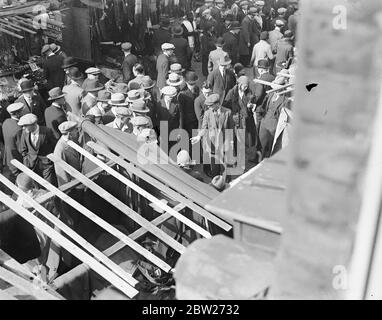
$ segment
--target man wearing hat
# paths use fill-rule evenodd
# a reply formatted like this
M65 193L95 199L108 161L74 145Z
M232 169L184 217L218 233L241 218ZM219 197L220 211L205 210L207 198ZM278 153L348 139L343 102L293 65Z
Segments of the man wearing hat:
M269 35L267 31L263 31L260 36L260 40L253 48L250 64L253 66L253 72L255 79L259 76L257 68L258 61L264 59L271 61L275 58L272 52L270 44L268 43L268 39Z
M161 47L163 53L158 56L156 67L157 69L157 85L160 90L165 86L166 86L166 79L168 74L170 63L170 57L172 57L174 52L175 47L173 44L169 43L163 43Z
M63 63L61 67L63 70L65 74L65 80L64 84L66 85L70 84L70 79L68 75L71 68L79 66L76 60L72 57L68 57L63 60Z
M138 61L137 57L131 53L132 45L131 43L127 42L126 43L122 43L121 48L123 52L124 56L122 64L122 68L123 80L126 84L133 78L132 68Z
M251 67L249 63L250 61L250 56L252 52L254 45L259 41L260 31L261 29L255 18L258 10L254 7L249 7L247 16L243 20L241 25L241 29L239 41L239 47L240 61L243 65L247 67Z
M79 134L77 122L70 121L66 121L61 123L58 128L60 132L61 136L56 145L53 152L56 157L62 160L71 166L78 171L81 172L81 155L74 149L68 145L68 141L72 141L78 143ZM55 164L54 167L57 178L58 186L60 186L73 180L73 177L70 175L58 165Z
M287 25L287 20L286 15L287 11L286 6L285 7L281 7L277 9L277 17L274 19L277 19L283 21L284 25Z
M283 68L282 64L285 63L294 56L293 34L290 30L286 30L284 33L284 37L280 40L277 42L276 49L276 53L274 69L273 68L274 74L277 74Z
M166 83L168 86L172 86L176 88L179 94L182 88L183 91L184 87L183 85L184 83L184 78L178 74L174 73L170 73L168 78L166 82Z
M180 63L172 63L170 66L169 74L173 73L178 74L178 75L183 77L184 72L185 70Z
M230 27L230 30L223 34L223 40L224 44L223 47L223 51L227 52L232 61L232 65L236 64L239 58L239 50L238 52L239 44L239 35L241 27L239 22L237 21L233 21Z
M186 150L181 150L177 155L177 165L185 172L194 178L200 181L204 182L203 178L200 172L196 170L195 171L195 167L196 161L191 160L191 158L189 154Z
M66 116L67 108L65 99L65 95L59 87L55 87L49 91L49 97L48 101L51 101L51 106L45 110L45 119L46 127L52 130L56 140L57 140L61 137L61 133L59 129L59 125L67 120L67 114Z
M71 111L74 115L80 116L81 112L81 102L84 97L86 93L81 87L83 79L83 75L77 67L71 67L68 72L69 84L64 86L62 90L65 95L65 100L70 109L66 111Z
M36 115L38 119L38 123L43 126L44 122L44 112L46 105L44 101L40 95L36 92L32 80L27 80L20 83L20 87L23 94L15 101L23 103L24 107L22 111L22 115L29 114L27 113L32 113Z
M224 42L224 41L222 37L218 37L220 38L217 38L216 43L215 42L216 49L210 52L209 56L208 65L208 72L210 73L214 70L218 68L220 59L226 55L228 54L223 50Z
M143 129L149 128L149 121L147 117L137 115L139 116L134 116L130 121L133 127L133 131L132 133L137 136L140 134Z
M271 89L271 87L263 84L257 83L256 84L255 82L253 91L254 93L254 103L256 103L256 110L259 110L266 96L266 91ZM258 63L257 67L258 69L259 75L258 79L269 82L273 82L275 78L270 72L270 68L271 66L268 60L259 60ZM260 117L258 116L257 116L257 127L259 124Z
M209 154L210 158L211 173L209 174L213 177L224 172L224 160L225 153L229 152L233 147L233 134L229 134L229 131L225 131L228 129L234 130L234 124L231 112L231 110L221 106L219 94L213 93L207 97L205 103L208 108L204 115L202 126L197 135L191 139L191 143L194 144L198 143L204 136L203 145L204 151Z
M134 78L128 82L128 89L131 90L131 85L132 83L136 83L140 85L142 84L142 78L145 77L145 71L143 65L139 63L138 63L133 66L133 72Z
M21 138L22 128L18 124L19 119L22 115L22 111L24 107L23 103L18 102L11 104L7 107L7 111L11 117L7 119L3 122L2 128L2 132L4 141L4 151L3 164L9 168L9 174L8 179L14 182L19 171L18 169L11 164L11 160L15 159L22 162L22 158L18 148L20 139ZM7 171L4 172L7 173Z
M241 24L243 20L246 16L248 12L249 1L244 0L243 2L243 0L239 2L239 7L236 14L236 20Z
M200 43L201 41L201 49L200 54L201 52L202 72L205 77L209 76L208 75L208 60L210 52L216 49L215 42L216 44L216 39L214 33L213 35L213 31L214 25L210 22L206 22L204 25L203 30L203 34L202 32Z
M104 89L104 85L101 84L98 80L94 79L89 81L87 88L87 93L82 100L81 105L81 114L84 115L93 107L97 104L97 96L99 91L103 89Z
M214 93L220 94L221 103L223 102L225 97L229 90L233 88L236 82L236 79L230 67L232 62L227 54L219 60L219 67L210 73L207 80L211 83Z
M62 65L64 60L64 56L59 56L54 54L49 45L46 49L45 54L47 57L43 64L44 76L47 81L47 89L49 90L55 87L63 87L65 80L65 74L62 68Z
M152 120L148 115L148 114L150 111L150 110L147 106L145 100L141 99L140 100L134 101L134 102L130 104L129 108L133 113L133 117L131 121L136 117L143 117L147 119L147 128L153 129L153 124Z
M107 126L125 132L131 133L133 129L132 124L131 126L130 120L133 115L132 111L128 108L129 104L126 100L125 96L120 93L115 93L111 95L109 102L111 106L113 112L115 116L115 120L105 125Z
M273 30L269 32L269 42L271 46L271 49L274 54L276 53L276 48L277 42L283 38L283 35L282 30L284 27L285 26L283 21L278 19L275 22Z
M65 52L63 52L61 46L55 44L55 43L51 43L53 44L50 44L50 47L52 51L55 55L63 57L63 59L67 58L67 56Z
M18 123L19 126L23 127L23 131L20 140L20 151L24 165L42 177L47 181L54 185L57 185L57 183L53 164L46 156L54 151L56 140L52 131L44 126L39 126L37 123L37 118L34 114L30 113L21 117Z
M160 27L156 30L154 31L153 35L152 42L156 56L159 56L161 52L161 45L164 43L168 43L172 40L171 34L169 30L170 24L170 20L168 17L164 17L160 19Z
M212 18L216 21L215 28L216 35L217 37L221 37L223 33L224 27L223 13L223 9L225 5L225 1L223 0L215 0L215 6L211 8L211 14Z
M147 116L152 120L153 126L157 121L157 113L156 115L157 110L157 106L160 99L161 94L157 86L156 87L156 82L149 77L150 76L145 76L142 80L142 84L141 86L143 90L148 93L149 97L146 100L146 105L149 109L150 110L147 114Z
M201 92L199 96L195 99L194 104L194 109L196 117L198 120L198 129L200 129L201 128L204 114L207 109L205 105L205 101L208 96L212 93L212 88L209 82L205 81L202 85L200 90Z
M86 68L85 72L87 76L87 78L83 81L82 86L81 84L82 89L86 91L88 82L91 80L99 80L99 76L101 73L100 69L99 69L95 67L91 67L87 69Z
M157 126L156 131L159 132L160 140L160 145L162 149L168 153L176 142L174 139L169 140L172 131L176 129L182 129L182 122L181 111L178 99L177 98L178 93L177 89L173 86L165 86L161 91L162 97L158 105L157 114ZM166 129L168 130L161 130Z
M196 116L194 106L196 98L198 97L200 92L199 88L196 84L198 77L196 73L192 71L188 71L185 76L185 80L186 86L185 90L180 92L178 98L180 105L181 110L181 114L183 118L182 123L183 121L183 128L188 132L188 137L192 137L192 130L198 129L198 120Z
M102 90L98 92L97 100L97 104L87 112L94 115L99 113L94 110L94 109L98 109L99 112L101 116L101 121L104 125L111 122L115 119L115 115L113 114L111 110L111 106L109 102L111 98L111 93L105 90Z
M174 45L174 54L176 58L176 59L186 70L190 70L191 64L192 52L187 40L183 37L183 29L181 25L176 25L172 27L172 29L173 39L169 42Z

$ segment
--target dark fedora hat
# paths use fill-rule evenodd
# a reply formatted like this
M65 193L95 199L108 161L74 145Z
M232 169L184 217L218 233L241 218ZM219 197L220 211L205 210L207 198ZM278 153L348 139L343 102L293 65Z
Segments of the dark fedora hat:
M93 92L100 91L100 90L104 89L104 85L100 83L99 82L97 79L92 79L90 80L89 80L86 87L86 91L89 92Z
M231 23L230 30L239 30L241 29L241 25L239 21L234 21Z
M68 57L64 59L63 63L62 68L65 69L75 66L79 65L78 64L74 58L72 57Z
M176 25L171 28L171 32L175 35L182 35L183 33L183 29L180 25Z
M79 70L77 67L74 67L70 69L68 75L71 79L76 80L78 80L83 79L83 75Z
M186 83L193 84L195 84L198 80L199 79L196 73L192 71L187 71L185 75L185 79Z
M144 90L147 90L152 88L156 85L156 81L152 80L149 76L144 76L141 81L141 85Z
M49 96L48 100L51 101L53 101L63 97L67 94L65 93L63 93L60 87L55 87L49 91Z
M34 86L32 80L26 80L20 83L20 87L22 92L28 92L33 90L34 88Z

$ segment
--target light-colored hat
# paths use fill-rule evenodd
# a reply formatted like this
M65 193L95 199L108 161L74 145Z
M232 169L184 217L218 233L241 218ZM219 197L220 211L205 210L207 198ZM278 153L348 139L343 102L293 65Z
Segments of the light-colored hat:
M140 142L145 142L148 140L154 141L157 140L157 136L155 132L155 130L149 128L145 128L138 134L137 139Z
M71 121L66 121L62 123L58 126L59 131L63 134L67 133L71 131L76 128L78 127L77 122Z
M132 44L130 42L126 42L121 44L121 49L125 51L127 51L131 49L132 48Z
M10 113L11 114L21 110L24 108L24 104L20 102L15 102L17 103L10 104L7 108L8 113Z
M240 76L237 81L238 84L241 85L239 84L244 84L248 85L249 83L249 78L246 76Z
M210 106L220 102L220 95L215 93L214 93L210 95L206 98L205 103L206 106Z
M186 150L182 150L178 153L177 158L177 165L180 166L186 166L190 164L191 164L191 159L189 154Z
M63 92L62 91L60 87L55 87L48 92L49 96L48 101L54 101L63 97L67 94Z
M111 96L110 101L109 99L108 104L115 106L127 106L128 104L129 103L125 101L125 96L121 93L113 93Z
M135 116L137 117L133 117L130 121L131 122L133 126L145 126L149 125L149 121L147 117L141 116Z
M23 115L20 119L18 123L19 126L23 126L32 125L36 123L37 123L38 119L36 115L31 113L30 113Z
M183 77L179 75L176 73L171 73L170 72L169 77L166 82L167 84L167 85L175 87L180 86L183 82L184 81Z
M174 63L170 65L170 69L168 73L182 73L186 70L183 68L182 68L181 64L177 63Z
M97 74L101 73L101 70L95 67L91 67L85 70L86 75L87 74Z
M117 116L131 116L133 115L130 109L129 108L120 106L121 107L117 107L114 109L116 117Z
M265 4L265 2L263 1L257 1L254 3L258 6L264 6Z
M285 24L286 23L282 20L278 19L275 21L275 25L278 26L284 26Z
M53 44L50 44L50 49L51 49L53 53L57 53L61 50L61 46L55 44L55 43L51 43Z
M95 106L91 108L90 108L88 112L87 111L86 115L93 115L95 117L102 117L102 114L100 109L96 106Z
M287 12L287 9L283 7L282 7L277 10L278 14L282 14Z
M172 96L176 96L177 94L177 89L175 87L171 86L166 86L162 88L161 92L163 95Z
M145 101L141 99L140 100L134 101L130 107L130 109L134 112L144 113L148 113L150 110L146 105Z
M163 43L161 47L162 51L165 50L174 50L175 48L175 46L173 44L169 43Z
M43 46L41 50L41 55L44 55L46 52L51 50L51 48L49 44L47 44Z
M139 90L130 90L127 95L126 102L131 102L131 103L135 101L142 100L143 98L143 91Z

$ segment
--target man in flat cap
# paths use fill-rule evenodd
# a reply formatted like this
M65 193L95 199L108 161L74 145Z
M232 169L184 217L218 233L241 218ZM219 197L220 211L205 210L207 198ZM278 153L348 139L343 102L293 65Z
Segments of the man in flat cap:
M170 20L168 17L164 17L160 19L160 27L154 31L153 35L152 42L154 49L155 55L158 56L161 54L161 45L164 43L169 43L171 40L170 25Z
M22 132L22 128L18 125L24 106L21 102L17 102L10 105L6 108L11 117L7 119L3 123L2 130L4 141L4 151L3 164L8 167L9 171L5 171L7 175L8 179L14 182L19 171L18 169L11 164L11 160L15 159L22 162L22 158L20 153L18 149Z
M51 101L51 106L45 110L45 117L46 127L52 130L56 140L60 139L61 133L59 129L59 125L67 120L67 108L65 100L65 93L62 92L61 88L57 87L49 90L49 97L48 101Z
M19 126L23 127L23 131L20 140L20 151L24 165L42 177L50 183L56 186L57 182L54 170L54 165L46 156L54 151L56 140L52 131L44 126L39 126L37 123L37 117L33 114L29 113L21 117L18 123Z
M68 141L72 141L78 143L79 134L78 127L77 123L72 121L65 121L60 124L58 128L61 134L61 136L56 145L54 149L54 156L62 160L77 170L81 172L81 155L74 149L68 145ZM54 167L57 178L58 186L60 186L74 179L71 175L70 175L58 165L55 164Z
M88 82L91 80L95 80L93 79L99 80L99 77L101 73L101 70L95 67L91 67L87 69L86 68L85 72L87 76L87 78L83 81L82 86L81 84L82 89L86 91Z
M157 69L157 85L160 90L165 86L170 64L170 58L173 56L175 47L173 44L169 43L163 43L161 47L163 53L158 56L156 67Z
M244 66L251 67L249 61L250 63L250 56L252 52L254 45L259 41L260 33L260 27L255 18L258 10L254 7L250 7L247 15L243 20L241 25L241 29L239 41L239 47L240 61Z
M137 57L131 53L132 45L131 43L127 42L126 43L122 43L121 48L123 52L124 56L122 64L122 68L123 80L126 84L133 78L132 68L138 61Z
M70 84L64 86L62 90L65 95L65 101L69 107L69 111L78 116L82 115L81 114L81 104L82 100L86 94L82 87L83 78L83 74L79 70L77 67L72 67L68 72L68 76Z
M204 151L208 153L210 157L211 173L211 178L224 173L224 168L225 154L231 150L233 150L233 135L234 125L231 110L221 106L219 94L213 93L206 98L205 104L208 108L204 115L202 126L197 136L191 138L191 143L194 144L198 143L204 136L203 145Z

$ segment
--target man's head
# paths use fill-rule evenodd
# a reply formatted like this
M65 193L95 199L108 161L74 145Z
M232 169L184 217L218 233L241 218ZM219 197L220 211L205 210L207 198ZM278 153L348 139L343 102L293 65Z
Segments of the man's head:
M139 75L143 75L144 73L144 68L142 64L138 63L136 63L133 67L133 73L136 78Z
M260 40L262 40L267 41L269 37L269 33L266 31L262 31L264 32L261 32L260 36Z
M124 42L126 43L122 43L121 46L122 51L126 53L130 53L132 48L132 44L129 42Z
M86 116L93 116L94 118L94 123L97 124L102 124L102 113L100 109L96 106L94 106L87 112Z
M65 97L66 93L63 93L60 87L55 87L48 92L49 94L48 102L49 101L53 102L61 106L65 104Z
M161 47L162 50L164 54L166 54L168 56L172 56L174 53L175 46L173 44L169 43L163 43Z
M115 112L116 117L115 120L117 124L121 127L129 122L133 115L133 114L130 109L126 106L118 106L120 107L116 107Z
M245 0L246 1L241 1L239 5L240 5L240 7L244 10L248 10L248 8L249 2Z
M205 103L206 106L214 111L218 110L220 107L220 98L219 94L213 93L206 98Z
M255 4L258 10L258 12L262 12L263 8L264 8L265 2L263 1L256 1Z
M11 104L7 107L8 114L9 113L12 118L17 119L19 120L21 116L23 108L24 108L24 104L20 102Z
M207 8L211 8L213 6L214 0L205 0L205 5Z
M26 174L22 172L23 173L18 174L17 178L16 179L16 183L17 187L21 189L23 192L27 193L35 188L35 184L32 178L31 178Z
M215 44L217 46L215 47L222 48L224 45L224 41L222 37L218 37Z
M41 50L41 56L47 56L51 54L52 52L51 48L49 44L47 44L43 46Z
M285 24L283 20L277 19L275 22L275 27L281 29L285 26Z
M204 82L203 83L201 89L203 94L205 97L209 96L212 92L212 86L210 82L206 81Z
M256 7L252 6L250 7L249 7L248 11L248 15L251 19L255 19L254 18L258 13L258 11Z
M100 69L99 69L95 67L91 67L85 70L86 75L87 73L87 78L90 79L94 79L98 80L100 73L101 73Z
M66 140L74 141L78 141L79 134L77 122L71 121L65 121L58 126L58 128L61 133L63 138Z
M77 83L81 81L82 83L83 78L83 74L81 73L77 67L70 67L68 70L68 76L72 81L77 82Z
M111 105L108 103L111 97L111 93L105 90L98 91L97 102L98 107L102 108L105 112L109 111L111 109Z
M225 18L224 22L227 29L229 29L233 21L234 21L234 17L232 13L228 13Z
M231 25L230 26L230 31L235 34L238 34L240 32L241 28L241 26L239 22L237 21L233 21Z
M130 121L133 126L134 134L139 135L143 129L144 129L148 128L149 124L149 122L148 118L144 116L139 115L134 117L130 119Z
M234 72L236 76L236 77L240 77L241 75L245 75L245 67L240 63L236 63L234 66Z
M258 61L258 66L257 64L258 71L260 75L264 73L267 73L269 71L270 65L268 60L266 59L262 59Z
M30 80L25 80L27 81L23 81L20 85L20 87L24 97L27 99L31 99L33 95L34 91L34 86L32 81Z
M37 128L38 127L37 122L38 121L37 116L31 113L29 113L27 114L22 116L17 124L24 129L27 134L34 132Z
M86 86L85 91L94 95L95 96L97 96L98 92L104 89L104 85L100 83L97 79L93 79L88 81Z
M129 106L130 110L135 114L133 115L139 116L137 115L143 116L150 112L150 109L148 108L144 99L140 99L136 101L135 101Z
M243 92L244 92L248 89L249 85L249 80L247 76L241 76L237 81L239 90Z
M287 10L286 8L282 7L278 9L277 12L280 18L284 18L286 14Z
M224 56L220 58L219 63L219 68L221 71L225 71L227 69L231 66L231 61L232 63L231 59L230 59L228 54L224 55Z
M171 86L166 86L162 88L161 92L163 96L163 97L166 101L170 101L176 97L177 95L177 89L175 87Z
M223 0L215 0L215 4L217 8L222 9L225 7L225 1Z
M198 80L198 77L196 73L192 71L187 71L185 76L185 80L187 84L187 86L193 88L195 87Z
M78 65L77 61L72 57L68 57L63 60L62 70L63 68L65 72L69 72L67 71L72 67L74 67Z

